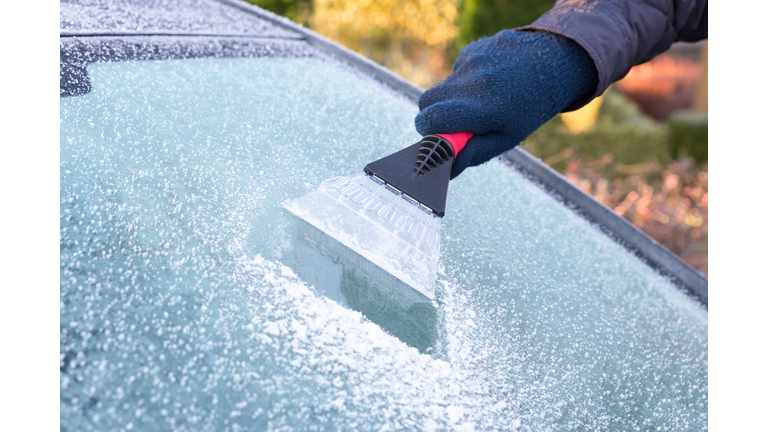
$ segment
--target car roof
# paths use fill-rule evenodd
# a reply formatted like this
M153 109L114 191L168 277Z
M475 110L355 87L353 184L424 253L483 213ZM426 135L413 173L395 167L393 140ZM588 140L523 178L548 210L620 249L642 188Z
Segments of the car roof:
M301 39L300 34L223 3L209 0L161 0L157 1L135 0L114 2L99 0L63 0L60 6L60 31L62 35L73 36L116 35L160 35L245 36L276 38Z
M240 0L133 0L114 2L103 0L62 0L60 6L60 35L62 39L62 69L72 54L70 50L65 53L65 46L80 43L91 38L108 38L123 45L123 52L132 51L124 46L127 40L151 37L179 37L219 39L232 56L238 50L249 49L247 41L271 41L277 55L285 51L318 50L333 59L373 78L415 103L424 90L366 58L302 26ZM512 168L518 170L599 228L704 305L708 306L708 279L666 248L607 207L569 182L561 175L521 148L517 147L500 157ZM176 53L181 56L205 56L204 47ZM81 61L93 61L104 55L112 55L119 59L131 57L114 54L115 50L110 50L108 54L85 58ZM66 86L62 72L62 89Z

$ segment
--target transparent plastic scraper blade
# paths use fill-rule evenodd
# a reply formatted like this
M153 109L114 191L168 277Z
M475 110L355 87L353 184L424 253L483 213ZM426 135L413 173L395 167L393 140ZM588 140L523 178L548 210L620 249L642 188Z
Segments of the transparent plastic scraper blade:
M335 177L324 181L317 190L287 203L285 208L429 298L433 300L440 246L440 218L427 208L378 179L361 171L350 175Z

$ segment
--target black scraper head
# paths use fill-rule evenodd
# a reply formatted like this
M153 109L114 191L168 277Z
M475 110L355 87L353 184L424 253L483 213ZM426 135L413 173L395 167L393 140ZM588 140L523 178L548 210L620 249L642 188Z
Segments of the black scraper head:
M444 217L448 185L455 156L453 146L443 137L436 135L427 135L420 141L404 149L369 164L365 168L366 173L377 177L410 197L429 209L440 217Z

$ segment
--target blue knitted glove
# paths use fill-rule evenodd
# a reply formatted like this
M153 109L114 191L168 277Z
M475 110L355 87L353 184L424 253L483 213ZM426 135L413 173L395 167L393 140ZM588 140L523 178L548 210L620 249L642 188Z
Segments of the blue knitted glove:
M417 131L423 135L439 133L471 132L475 135L457 157L452 168L451 178L455 178L467 167L481 164L519 144L543 124L565 109L592 95L598 83L598 74L593 61L585 50L575 42L567 38L546 32L528 32L504 30L491 37L482 39L463 48L453 67L453 73L442 83L423 93L419 100L420 111L415 120Z

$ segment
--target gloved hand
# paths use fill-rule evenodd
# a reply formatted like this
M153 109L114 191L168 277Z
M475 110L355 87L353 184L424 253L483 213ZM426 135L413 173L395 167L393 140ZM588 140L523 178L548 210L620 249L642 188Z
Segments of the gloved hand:
M598 74L593 61L585 50L574 41L551 33L503 30L492 37L482 39L463 48L453 67L453 73L442 83L423 93L419 100L420 111L415 120L417 131L423 135L439 133L471 132L475 135L458 155L452 168L451 179L455 178L467 167L481 164L519 144L543 124L568 107L592 95L598 83Z

